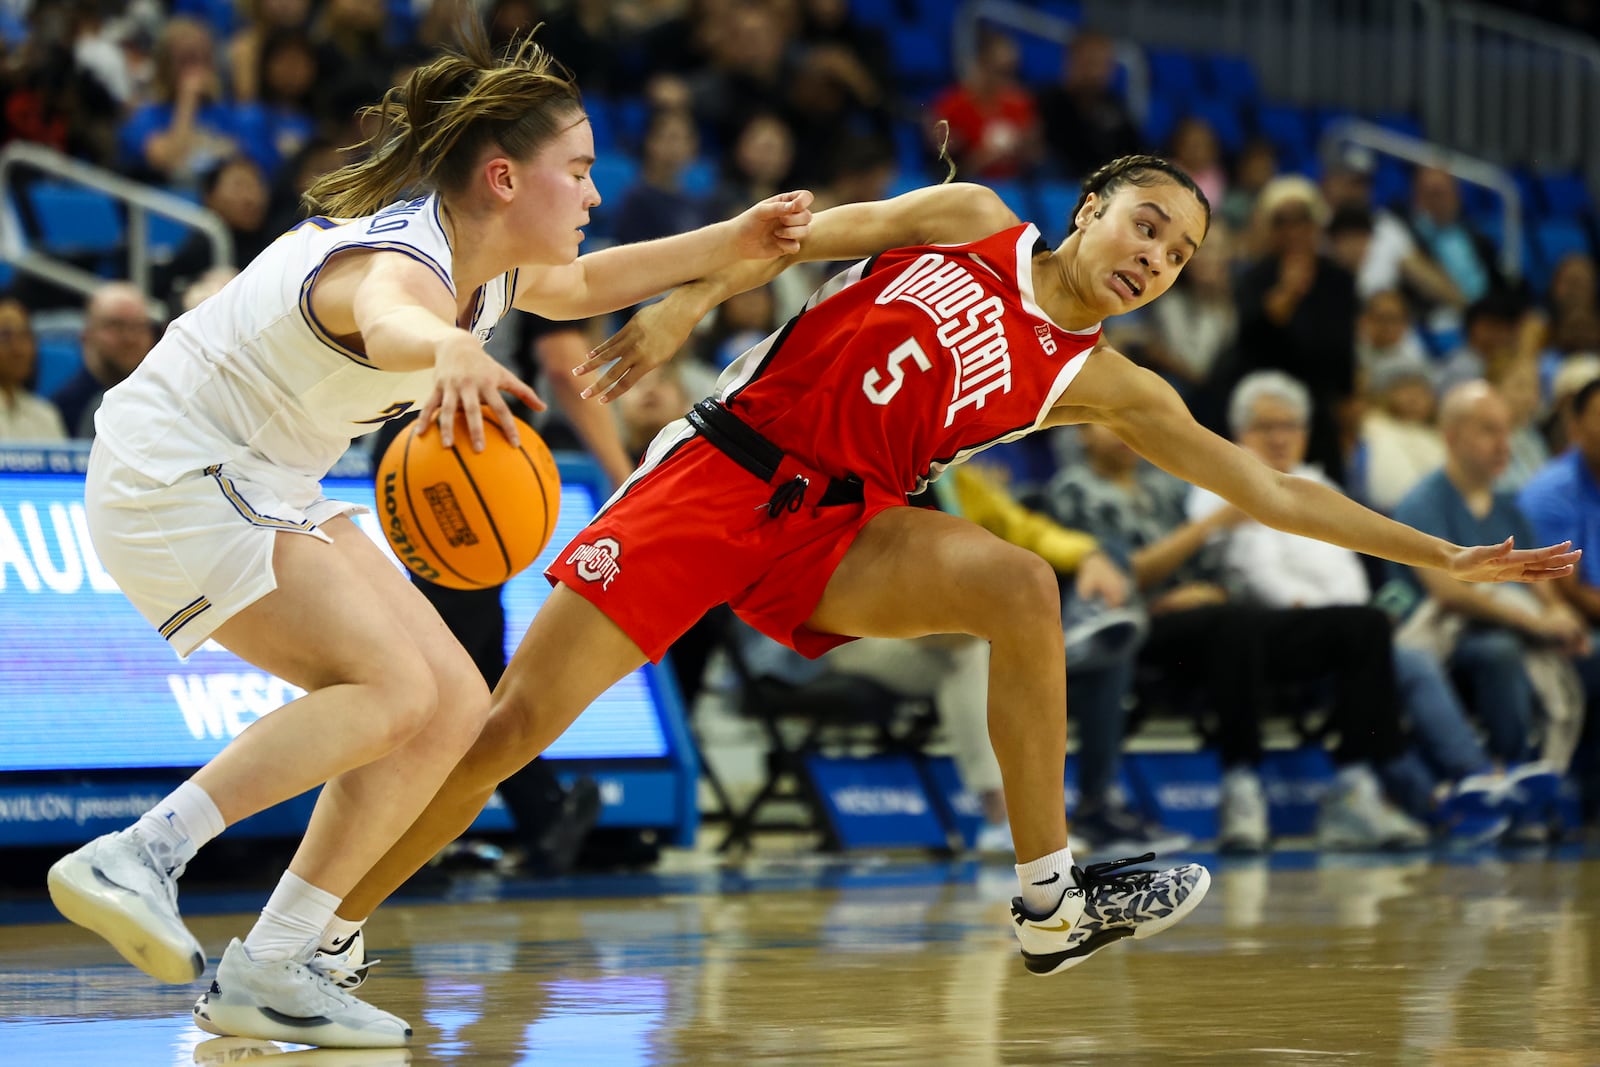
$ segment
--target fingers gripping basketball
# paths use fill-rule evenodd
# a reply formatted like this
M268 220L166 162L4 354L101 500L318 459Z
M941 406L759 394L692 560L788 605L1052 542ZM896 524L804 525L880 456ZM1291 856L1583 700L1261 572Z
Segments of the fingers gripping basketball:
M400 432L383 455L376 473L376 494L383 531L393 551L413 573L437 584L461 590L499 585L529 566L548 543L558 517L561 481L549 448L530 427L518 420L521 448L512 446L486 409L484 416L486 447L481 453L472 450L460 417L453 447L442 447L439 432L419 433L419 422Z

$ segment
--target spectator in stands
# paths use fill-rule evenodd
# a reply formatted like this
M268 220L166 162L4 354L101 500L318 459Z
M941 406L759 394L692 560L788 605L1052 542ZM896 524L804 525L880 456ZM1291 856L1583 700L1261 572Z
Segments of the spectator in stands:
M125 67L115 62L122 57L121 41L124 31L131 34L132 26L124 20L118 23L80 5L34 4L28 12L28 35L9 48L0 75L0 141L27 140L99 163L109 160L115 117L132 86Z
M1261 189L1280 173L1276 146L1268 138L1254 137L1247 141L1235 161L1227 193L1219 208L1219 214L1235 233L1248 233L1254 218L1256 199Z
M1466 719L1465 709L1438 661L1421 649L1394 646L1391 654L1396 683L1418 748L1385 770L1386 784L1414 818L1438 820L1446 829L1475 837L1503 833L1510 820L1503 814L1483 810L1500 807L1502 799L1490 777L1493 766ZM1248 519L1221 532L1224 568L1242 600L1271 608L1311 608L1337 605L1358 606L1369 603L1372 588L1359 556L1347 549L1279 531ZM1278 471L1328 483L1320 472L1304 463L1311 400L1303 385L1278 371L1255 372L1239 383L1230 400L1229 423L1236 442ZM1199 520L1224 506L1222 498L1197 487L1190 492L1188 516ZM1419 393L1431 406L1432 394L1424 383Z
M1593 655L1588 625L1555 586L1489 587L1439 579L1418 569L1394 566L1392 571L1417 602L1401 631L1401 641L1431 649L1467 682L1468 705L1487 728L1489 753L1519 774L1536 749L1536 707L1542 705L1545 717L1541 758L1558 771L1564 770L1575 748L1583 714L1583 690L1572 661ZM1533 544L1534 529L1512 495L1493 488L1510 459L1511 415L1502 397L1486 382L1473 380L1450 389L1441 405L1440 422L1449 455L1444 466L1418 484L1394 510L1396 519L1445 538L1473 536ZM1531 821L1512 831L1537 840L1541 828Z
M1539 426L1541 403L1537 361L1532 354L1519 355L1492 366L1486 379L1504 400L1511 418L1510 457L1506 470L1495 484L1498 491L1517 492L1550 460L1550 451Z
M1548 322L1552 328L1575 313L1600 314L1600 283L1594 258L1582 252L1572 252L1563 257L1552 270L1545 305Z
M1459 187L1454 176L1438 167L1420 167L1414 173L1410 208L1406 221L1421 248L1449 278L1465 303L1473 303L1496 291L1510 290L1512 286L1499 269L1497 251L1491 241L1468 224L1463 217Z
M1525 309L1518 299L1503 291L1498 291L1476 301L1466 309L1463 327L1463 344L1447 356L1436 383L1441 395L1456 385L1485 377L1491 367L1516 357Z
M1053 163L1071 179L1085 175L1105 161L1141 151L1144 143L1124 101L1112 87L1115 73L1115 45L1110 37L1091 30L1079 30L1066 48L1060 83L1042 92L1038 103L1044 135Z
M126 282L109 282L97 289L88 302L81 338L82 368L50 398L61 414L69 434L74 438L89 439L95 436L94 416L106 391L126 378L142 361L156 341L157 333L141 292Z
M816 192L817 209L851 203L867 202L886 198L896 173L896 162L892 148L886 139L869 136L846 135L835 143L829 153L829 175L827 180Z
M1590 382L1600 378L1600 356L1592 353L1579 353L1564 357L1551 381L1549 413L1545 428L1546 438L1552 453L1557 454L1566 451L1572 441L1572 402L1578 391Z
M259 109L238 107L226 98L215 56L215 46L209 27L193 18L177 17L166 23L155 49L154 101L135 109L118 133L119 152L124 168L158 183L188 186L223 159L242 153L250 155L265 170L270 170L275 161Z
M391 83L400 58L384 39L385 0L325 0L313 28L313 36L317 44L321 83L318 88L319 108L336 115L355 113L357 106L346 106L353 101L368 103L380 98ZM365 139L357 136L351 140L339 139L337 143L346 144Z
M61 415L53 404L35 394L31 389L37 373L37 344L27 307L13 297L0 298L0 441L59 441L67 436Z
M1220 845L1229 850L1262 851L1269 839L1265 800L1257 769L1262 759L1262 719L1272 711L1276 689L1288 682L1333 675L1335 685L1333 717L1341 739L1333 757L1341 769L1340 785L1323 804L1318 836L1330 847L1414 847L1426 841L1425 829L1384 802L1373 772L1404 755L1390 651L1391 634L1386 616L1372 608L1267 609L1231 600L1212 537L1244 520L1239 511L1227 506L1197 520L1186 519L1187 485L1142 462L1112 431L1094 424L1081 429L1087 462L1063 470L1049 483L1049 511L1058 521L1092 534L1101 545L1122 547L1150 612L1150 630L1139 661L1162 672L1183 696L1202 693L1204 706L1218 715L1220 757L1223 767Z
M269 216L266 228L269 234L282 234L306 217L302 197L316 179L340 166L345 160L344 152L331 141L319 138L308 143L283 168L271 190Z
M992 27L981 26L974 57L958 84L943 91L931 104L928 113L934 121L948 123L948 151L961 174L969 180L990 181L1016 178L1028 174L1039 159L1038 110L1031 92L1018 81L1020 55L1017 43L1010 35ZM935 147L944 142L945 130L930 125L930 136Z
M1358 376L1364 381L1363 392L1370 388L1370 377L1389 362L1429 365L1430 382L1433 374L1430 358L1420 339L1407 302L1397 290L1386 289L1375 292L1364 298L1361 313L1356 325L1356 360Z
M304 31L310 23L312 5L310 0L245 0L237 5L241 9L242 23L229 39L225 47L226 66L233 100L242 103L253 103L262 96L265 45L270 38L286 31Z
M283 162L294 158L316 133L314 96L319 82L318 53L310 36L305 30L292 29L274 32L260 45L259 106L276 165L280 168Z
M1360 433L1365 458L1362 482L1350 488L1374 509L1390 514L1419 481L1443 465L1447 456L1444 441L1433 420L1436 406L1432 366L1422 357L1403 355L1382 361L1366 377L1366 402Z
M704 21L717 23L705 31L711 48L711 64L689 76L696 117L724 152L736 143L758 115L782 116L785 112L789 70L787 58L789 40L783 21L771 3L734 4L724 13L706 12ZM782 169L786 174L793 164L791 158Z
M718 215L734 213L744 198L757 190L769 189L775 192L783 189L794 164L794 139L792 130L779 111L764 111L752 115L738 131L731 150L723 154L724 173L722 182L716 195Z
M860 75L850 75L872 82L873 89L862 93L863 98L883 95L884 88L880 79L890 70L889 49L882 33L852 18L848 0L803 0L801 7L801 40L809 46L831 46L842 50L860 70Z
M208 269L190 283L181 293L176 313L181 314L192 310L205 300L218 292L239 273L237 268L229 266L217 266Z
M683 174L698 154L698 135L691 115L683 110L653 112L645 129L638 182L626 190L602 190L602 195L617 194L618 209L612 231L617 243L644 241L697 228L708 221L706 206L683 190Z
M1189 115L1179 119L1169 139L1168 158L1187 172L1212 204L1224 204L1227 193L1227 174L1224 168L1221 146L1214 128L1204 117Z
M1370 238L1353 262L1341 261L1356 276L1357 294L1363 298L1388 289L1407 293L1425 307L1463 308L1466 302L1453 281L1419 246L1408 225L1386 205L1376 204L1371 180L1375 162L1370 153L1352 148L1340 156L1324 171L1321 190L1337 216L1341 208L1364 209L1370 220Z
M246 156L235 156L216 165L202 177L203 204L219 216L232 235L234 255L231 265L248 263L279 234L267 228L269 190L264 176L255 162ZM154 284L157 296L175 308L184 288L216 263L210 239L200 231L192 230L168 263L158 269Z
M795 182L813 187L827 179L832 148L844 137L891 137L893 120L878 80L859 58L842 44L827 43L810 46L800 52L791 75L786 100L787 113L797 141Z
M1305 178L1291 175L1274 179L1262 190L1257 203L1257 223L1263 235L1265 255L1248 269L1236 287L1239 324L1237 371L1241 375L1260 369L1281 369L1309 387L1314 404L1309 457L1335 481L1343 483L1343 424L1354 389L1354 328L1358 310L1353 276L1317 249L1330 212L1317 187Z
M1600 374L1593 374L1570 398L1568 418L1572 447L1551 462L1521 489L1518 502L1537 534L1555 533L1563 540L1571 539L1576 547L1600 546ZM1586 743L1582 745L1576 770L1581 781L1586 819L1600 815L1600 718L1600 673L1595 656L1578 663L1587 696ZM1556 583L1564 598L1580 613L1592 634L1600 630L1600 553L1587 552L1575 575Z

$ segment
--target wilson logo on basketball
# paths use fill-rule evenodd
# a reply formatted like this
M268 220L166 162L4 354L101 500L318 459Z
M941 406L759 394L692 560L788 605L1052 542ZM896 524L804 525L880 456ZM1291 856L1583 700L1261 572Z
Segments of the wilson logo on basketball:
M568 565L574 565L578 576L589 582L600 581L603 589L608 589L611 581L620 575L620 545L614 538L604 537L592 543L577 546L566 561Z
M478 544L478 538L467 522L453 491L449 484L442 482L424 487L423 494L448 544L453 548Z
M398 503L397 494L397 480L395 472L391 471L384 474L382 482L382 505L384 513L385 534L396 554L406 566L425 579L435 581L442 577L440 573L419 551L412 540L409 529Z

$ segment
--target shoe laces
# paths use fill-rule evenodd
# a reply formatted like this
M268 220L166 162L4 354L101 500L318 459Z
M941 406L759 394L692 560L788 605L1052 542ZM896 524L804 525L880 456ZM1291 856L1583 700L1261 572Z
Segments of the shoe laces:
M363 984L367 978L369 969L382 961L378 959L368 960L359 965L350 966L328 957L319 955L307 966L313 966L339 988L347 990L354 990Z
M1156 853L1148 852L1140 856L1092 864L1085 868L1073 866L1071 872L1079 887L1086 892L1101 888L1115 888L1136 891L1148 888L1160 871L1148 869L1124 870L1129 866L1154 860Z

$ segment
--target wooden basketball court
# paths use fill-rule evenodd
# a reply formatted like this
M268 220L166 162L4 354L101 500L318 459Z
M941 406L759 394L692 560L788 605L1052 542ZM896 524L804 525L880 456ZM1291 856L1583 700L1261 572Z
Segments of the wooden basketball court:
M1045 980L1026 975L1017 959L1005 905L1015 886L1009 867L887 861L776 861L760 867L546 883L460 882L445 901L394 906L370 925L369 949L383 959L363 993L417 1027L414 1047L398 1052L319 1051L210 1038L191 1025L187 1010L201 987L160 987L117 959L92 936L48 917L42 902L7 903L0 928L0 1064L188 1065L192 1063L588 1065L703 1064L1113 1064L1127 1062L1258 1064L1600 1065L1600 853L1571 848L1550 854L1392 859L1289 854L1254 863L1203 856L1216 876L1209 898L1185 923L1148 942L1117 944L1077 969ZM213 959L249 926L246 914L198 914L242 902L193 894L184 903Z

